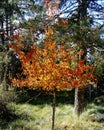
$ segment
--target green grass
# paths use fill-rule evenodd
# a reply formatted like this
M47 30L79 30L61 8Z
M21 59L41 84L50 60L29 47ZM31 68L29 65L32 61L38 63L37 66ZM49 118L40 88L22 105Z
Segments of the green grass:
M19 115L17 119L9 121L9 122L2 122L2 124L4 123L4 125L2 125L0 130L51 130L51 124L52 108L50 104L49 105L47 104L35 105L24 103L26 104L19 104L13 103L9 105L15 108L15 112L18 116ZM74 114L74 110L72 105L66 104L58 104L57 108L56 109L55 130L104 130L104 122L102 123L90 120L90 114L97 113L99 109L102 110L103 110L104 107L100 106L101 105L96 105L92 103L87 106L85 111L79 118Z
M15 92L13 94L10 90L10 94L8 91L7 93L5 92L0 91L0 93L3 97L4 100L2 101L6 101L8 104L9 111L10 109L16 116L15 115L13 119L11 117L11 120L1 120L0 118L0 130L51 130L52 114L52 95L42 94L40 96L38 92L33 93L33 95L29 94L31 95L30 97L28 94L21 92L17 96ZM55 117L55 130L104 130L104 120L103 122L93 121L90 116L90 115L99 113L104 114L104 103L88 103L88 104L85 109L85 110L79 118L74 114L73 99L71 92L69 96L69 94L65 92L66 93L58 93L57 96L56 119ZM39 95L39 96L30 102L26 102L32 97L31 96L34 96L35 95ZM7 97L7 102L6 100Z

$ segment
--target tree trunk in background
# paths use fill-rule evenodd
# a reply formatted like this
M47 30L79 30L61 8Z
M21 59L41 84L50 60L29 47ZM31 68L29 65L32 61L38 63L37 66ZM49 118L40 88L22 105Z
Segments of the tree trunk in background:
M75 96L74 107L75 113L79 116L84 110L84 91L86 90L77 88L75 90ZM87 16L87 9L91 1L89 0L90 1L82 0L77 0L78 4L78 18L79 28L80 26L80 22L86 20ZM83 50L84 50L85 54L80 57L79 59L80 61L80 59L85 60L86 55L87 51L87 47L86 49L85 44L82 38L82 45L80 49Z
M8 15L6 15L6 32L8 37L9 32L9 28L8 27L9 23L8 22Z
M1 24L1 28L2 30L1 35L2 45L4 45L4 21L2 19Z
M84 109L84 89L80 89L76 88L75 91L75 99L74 106L75 112L79 117L81 113L82 113Z
M84 110L84 105L85 107L84 102L85 88L81 89L79 88L75 88L75 95L74 108L75 112L79 117L80 115ZM88 52L85 52L84 55L78 58L80 60L85 60L86 54ZM85 51L84 48L83 50ZM86 64L86 61L85 62Z

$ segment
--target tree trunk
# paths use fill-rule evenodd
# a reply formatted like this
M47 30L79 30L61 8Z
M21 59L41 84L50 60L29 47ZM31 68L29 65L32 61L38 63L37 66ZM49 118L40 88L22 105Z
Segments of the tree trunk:
M52 110L53 108L52 115L52 130L54 130L55 122L55 116L56 104L56 91L54 91L53 96L53 103Z
M2 44L3 46L4 44L4 21L2 20L1 24L2 32L1 36Z
M9 32L8 25L8 15L6 15L6 29L7 37Z
M75 97L74 106L75 112L78 116L83 112L84 108L84 91L86 90L77 88L75 90ZM79 28L81 25L80 26L81 21L82 21L86 20L87 16L87 9L91 1L81 0L77 0L78 4L78 18ZM83 45L82 43L81 50L83 50L85 53L78 59L80 60L84 60L86 63L85 59L86 61L85 56L86 58L87 49L83 40L82 39Z
M84 108L84 89L82 89L76 88L75 91L75 99L74 106L75 112L78 116L83 112Z
M2 83L3 83L3 89L6 91L8 91L8 86L7 79L7 75L8 71L7 73L8 69L8 64L5 64L5 68L4 75Z

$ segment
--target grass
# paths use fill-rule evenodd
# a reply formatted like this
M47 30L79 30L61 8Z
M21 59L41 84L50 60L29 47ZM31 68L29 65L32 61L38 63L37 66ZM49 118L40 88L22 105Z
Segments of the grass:
M51 121L52 109L51 105L46 104L42 105L34 105L26 103L27 104L20 104L12 103L11 106L14 107L15 107L15 113L18 115L20 115L19 118L16 119L9 122L10 123L5 122L3 123L7 125L4 125L2 128L1 126L1 130L51 130ZM58 105L56 109L56 115L55 130L104 130L104 123L100 123L95 121L96 122L91 121L89 117L91 113L96 113L98 109L103 109L102 106L96 106L96 105L92 103L87 106L86 110L79 118L74 114L73 110L73 106L68 104L63 104L65 105L59 104Z
M0 118L0 130L51 130L51 126L52 110L52 97L51 95L47 96L43 94L44 95L38 95L40 96L34 99L36 100L31 100L31 102L27 102L27 100L31 97L29 97L25 94L21 93L19 96L19 101L17 98L15 102L14 100L10 102L9 102L7 107L11 109L14 113L16 116L17 117L10 120L1 120ZM94 103L88 103L88 104L85 109L85 110L79 118L74 114L74 110L73 103L72 99L73 99L72 95L69 97L66 92L62 94L57 96L56 119L55 117L55 130L104 130L104 121L102 122L94 121L91 119L91 115L99 113L104 114L104 103L99 103L97 104L93 102ZM13 100L13 98L11 92L9 95ZM7 98L8 96L7 94L4 94ZM14 96L16 96L15 94L14 92Z

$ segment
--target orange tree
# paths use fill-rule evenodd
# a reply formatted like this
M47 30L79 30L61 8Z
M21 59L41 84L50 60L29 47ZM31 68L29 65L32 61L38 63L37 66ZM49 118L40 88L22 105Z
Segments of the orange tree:
M95 80L95 76L94 78L93 73L94 66L85 65L84 61L82 60L78 60L78 55L83 55L83 52L78 52L78 53L71 48L69 48L64 44L61 42L55 43L53 39L55 35L55 29L47 25L48 26L44 29L45 31L46 39L44 43L44 48L40 48L39 46L32 44L30 45L32 45L27 52L23 51L23 48L25 48L25 46L23 42L23 37L16 35L13 38L16 40L17 44L11 44L10 47L14 49L14 50L17 54L21 62L22 71L21 75L17 73L17 78L12 78L11 80L13 84L19 87L26 87L26 85L28 89L41 89L45 91L52 92L53 94L53 104L52 125L52 130L54 130L55 116L56 96L56 91L65 90L70 90L73 88L83 88L87 86L85 85L92 83L93 80ZM56 0L56 4L53 5L51 1L47 0L44 4L45 4L47 9L46 13L49 15L47 21L53 19L54 19L54 15L56 15L60 12L56 9L58 8L59 0ZM58 26L65 24L64 25L68 24L66 20L62 20L57 23ZM30 28L30 33L32 37L33 32L33 28Z
M46 39L44 44L44 48L40 48L40 47L36 45L32 45L29 51L28 52L24 52L23 50L24 44L21 43L17 44L11 44L10 47L11 49L12 47L17 54L21 62L22 70L23 70L21 74L17 74L17 78L12 78L11 80L13 84L13 85L17 85L18 87L22 87L27 86L28 89L41 89L45 91L53 92L53 105L52 124L52 130L54 130L55 115L56 97L56 91L65 90L69 90L73 88L82 88L87 86L85 85L92 83L93 80L95 80L95 76L94 78L93 73L94 66L85 65L84 61L83 60L79 60L78 62L78 55L80 55L84 52L75 52L72 48L68 48L65 44L61 43L61 42L57 44L52 41L51 36L54 35L54 31L49 27L45 30L46 35Z
M37 45L31 44L32 45L27 52L23 51L23 49L25 46L18 34L15 38L18 44L11 44L10 47L14 49L14 50L17 54L21 62L22 72L21 74L17 74L17 78L12 78L11 81L13 84L19 87L26 87L29 89L41 89L45 91L52 92L53 94L53 105L52 124L52 130L54 130L55 116L56 96L56 91L65 90L70 90L73 88L82 88L86 87L87 84L91 84L95 79L94 75L93 77L93 72L94 66L85 65L84 61L78 59L78 55L83 55L83 51L77 52L71 48L68 48L67 45L66 45L61 42L55 43L53 39L55 35L55 31L52 27L47 25L48 26L44 29L45 31L46 39L44 43L44 48L42 48ZM56 0L56 3L54 7L52 3L52 2L48 0L45 3L47 10L47 14L49 14L48 19L50 20L54 18L54 15L56 15L60 12L57 9L60 0ZM57 23L58 27L59 26L63 24L66 26L67 22L66 20L62 20ZM30 33L34 33L31 30L30 28Z

